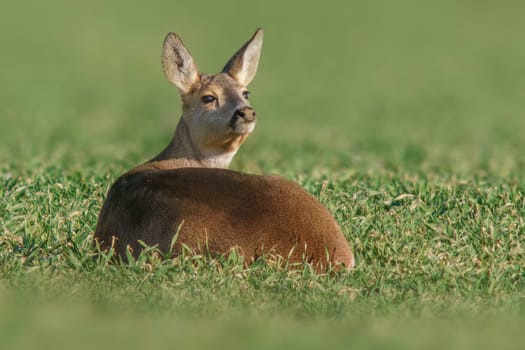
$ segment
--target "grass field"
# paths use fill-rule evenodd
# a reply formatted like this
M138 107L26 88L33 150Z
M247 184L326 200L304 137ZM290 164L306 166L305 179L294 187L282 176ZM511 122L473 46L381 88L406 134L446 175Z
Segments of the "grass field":
M416 349L521 348L525 340L525 43L524 3L520 1L362 1L287 2L270 0L258 3L228 0L205 3L190 1L93 1L78 3L56 1L9 2L0 4L0 303L0 349L31 348L223 348L412 348ZM265 42L258 76L250 87L252 103L258 111L258 125L233 162L232 169L248 172L277 174L296 181L325 204L334 214L356 254L357 266L352 272L317 276L308 269L288 271L263 262L246 270L235 258L220 261L188 256L161 262L150 256L124 266L94 258L91 241L99 209L110 184L123 171L155 155L169 141L181 111L176 89L166 81L160 68L160 46L166 31L180 33L203 71L216 72L259 25L265 28Z

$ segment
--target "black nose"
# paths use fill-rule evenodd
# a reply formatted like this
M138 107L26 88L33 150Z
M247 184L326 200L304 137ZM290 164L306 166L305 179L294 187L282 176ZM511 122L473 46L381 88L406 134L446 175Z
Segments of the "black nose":
M233 119L239 118L243 118L244 120L248 122L253 121L256 119L256 114L252 107L248 107L243 107L245 108L237 109L234 113Z
M244 111L240 110L236 110L234 115L239 117L243 117L244 118L246 114Z

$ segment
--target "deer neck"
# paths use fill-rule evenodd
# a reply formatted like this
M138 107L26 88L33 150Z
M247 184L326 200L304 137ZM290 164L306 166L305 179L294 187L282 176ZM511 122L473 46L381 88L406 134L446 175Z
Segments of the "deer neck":
M237 151L225 152L218 151L216 152L204 151L200 149L193 140L187 124L183 117L181 117L176 128L175 133L173 138L166 148L148 163L153 162L169 161L175 164L183 164L188 167L227 168L236 152Z

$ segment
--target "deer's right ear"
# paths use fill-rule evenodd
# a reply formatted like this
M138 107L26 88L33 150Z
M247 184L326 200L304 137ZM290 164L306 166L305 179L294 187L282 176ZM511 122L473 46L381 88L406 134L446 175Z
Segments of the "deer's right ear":
M165 74L169 81L176 85L182 94L189 92L192 86L199 81L199 73L191 55L184 45L181 39L174 33L168 33L164 41L162 56L162 66Z

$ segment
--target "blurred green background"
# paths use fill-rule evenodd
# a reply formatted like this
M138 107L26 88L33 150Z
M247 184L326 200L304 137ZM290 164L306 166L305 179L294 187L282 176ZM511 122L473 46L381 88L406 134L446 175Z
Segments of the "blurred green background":
M257 130L240 153L234 167L251 170L311 168L316 165L347 168L365 158L368 165L402 161L448 168L459 171L484 166L503 173L523 164L525 88L524 4L520 1L326 1L322 2L244 1L197 2L189 1L104 1L76 2L55 1L8 1L1 4L0 37L2 45L0 80L1 158L3 162L48 156L66 157L73 164L124 162L126 166L149 158L169 141L180 113L180 104L176 89L164 78L159 64L161 43L167 31L176 31L183 39L204 72L217 72L234 51L260 26L264 27L266 36L258 75L251 87L252 101L260 116Z
M132 347L217 346L222 340L230 348L260 347L300 348L367 346L375 348L486 348L517 347L523 344L524 307L523 222L525 154L525 2L517 0L409 1L154 1L4 1L0 5L0 159L2 232L0 238L0 348L96 347L109 344ZM154 278L139 268L89 266L89 236L108 185L123 171L153 156L169 142L180 114L178 90L167 82L160 67L161 42L168 31L179 33L203 72L217 72L259 25L266 31L259 73L249 89L259 120L255 131L236 156L231 168L256 173L277 173L296 180L322 200L336 216L356 250L360 264L355 273L340 280L284 276L282 286L276 275L239 279L235 275L204 269L194 275L172 276L159 267ZM419 246L440 257L420 264ZM84 243L79 253L63 243L66 239ZM417 193L410 207L397 194ZM460 309L450 322L447 307ZM423 235L436 233L438 244ZM471 242L484 233L482 243ZM449 251L451 262L441 257Z

